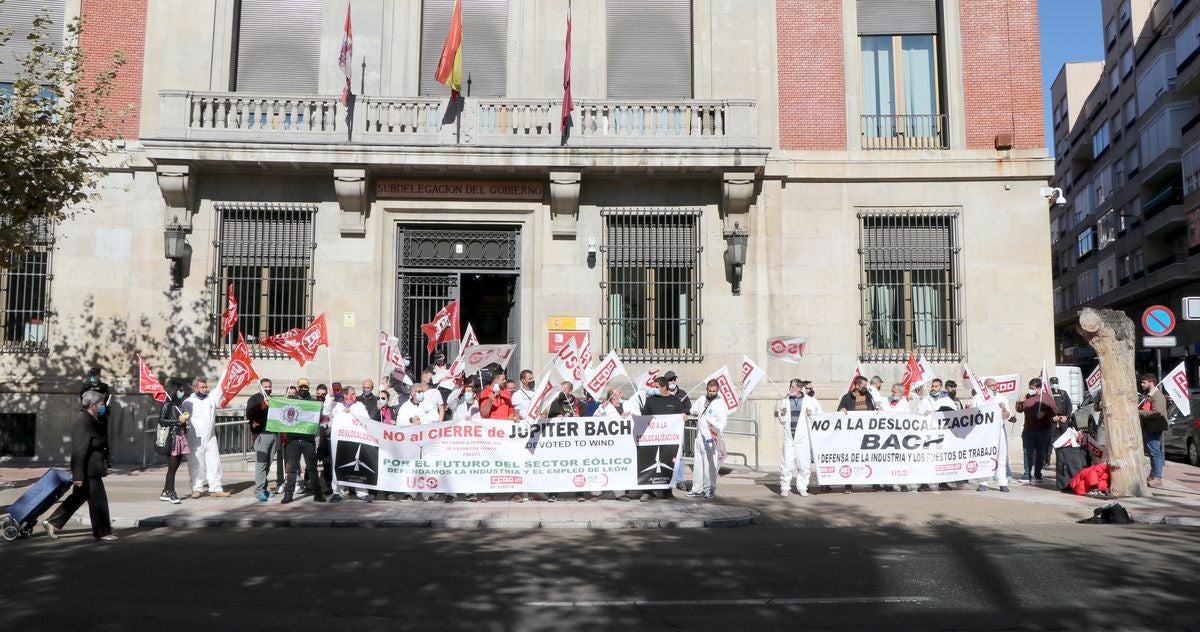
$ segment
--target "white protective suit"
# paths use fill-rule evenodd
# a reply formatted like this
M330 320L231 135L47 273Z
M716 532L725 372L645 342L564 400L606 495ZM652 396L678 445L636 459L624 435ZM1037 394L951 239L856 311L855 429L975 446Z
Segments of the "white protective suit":
M994 480L998 487L1008 487L1008 419L1012 417L1012 409L1006 397L996 392L992 397L992 403L999 404L1002 415L1002 426L999 431L997 468L993 478L981 481L980 485L986 487L990 479ZM985 404L981 395L977 394L973 399L973 407L979 407Z
M799 471L796 483L796 491L805 496L811 475L812 455L809 428L809 418L813 415L823 414L823 410L819 402L815 397L805 396L799 399L800 413L794 433L791 424L791 395L782 398L776 409L776 414L783 430L784 436L780 474L780 492L790 489L794 469Z
M188 442L190 451L186 458L191 486L193 492L202 492L206 480L211 493L222 492L222 469L218 442L215 436L215 410L221 395L220 389L212 389L203 400L193 393L181 404L181 411L190 414L185 436Z
M693 494L715 492L719 469L724 459L725 451L722 435L727 424L729 412L719 397L709 402L706 397L702 397L693 402L691 413L697 417L697 433L694 445L693 476L692 486L689 493Z

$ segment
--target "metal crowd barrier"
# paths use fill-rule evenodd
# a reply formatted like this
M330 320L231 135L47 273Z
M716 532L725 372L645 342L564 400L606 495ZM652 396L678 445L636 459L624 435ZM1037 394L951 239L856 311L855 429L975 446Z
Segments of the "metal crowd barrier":
M743 464L753 470L758 471L760 463L759 458L759 425L756 418L746 417L728 417L724 435L729 436L739 436L750 437L753 443L754 465L751 467L747 453L729 451L727 457L738 456L742 458ZM694 459L694 444L697 430L695 420L685 420L683 455L686 460L690 461Z
M239 455L248 462L254 459L251 433L242 409L218 409L215 414L216 419L214 431L217 439L219 453L224 456ZM153 448L153 444L160 415L155 414L146 417L142 448L142 468L145 469L152 461L159 462Z

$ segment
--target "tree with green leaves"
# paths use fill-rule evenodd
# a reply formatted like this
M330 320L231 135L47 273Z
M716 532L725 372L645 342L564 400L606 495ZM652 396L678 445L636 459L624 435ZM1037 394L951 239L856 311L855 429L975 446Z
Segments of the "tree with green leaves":
M119 114L107 111L107 99L112 92L118 69L124 64L124 57L118 50L99 72L85 72L85 53L78 45L83 26L78 18L66 25L61 47L51 34L64 26L54 24L45 10L33 19L20 54L12 55L15 68L10 93L0 91L0 265L9 260L9 255L27 251L42 239L47 227L89 210L88 204L100 175L98 160L110 148L106 140L113 137L109 124ZM0 28L0 50L8 46L13 36L13 28ZM4 0L0 0L0 14L4 13Z

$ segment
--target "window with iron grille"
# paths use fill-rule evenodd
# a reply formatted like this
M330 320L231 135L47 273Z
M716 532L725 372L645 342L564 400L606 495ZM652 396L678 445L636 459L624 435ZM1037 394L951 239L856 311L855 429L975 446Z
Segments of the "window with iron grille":
M34 457L36 450L36 415L31 413L0 413L0 457Z
M604 316L602 320L606 350L615 350L625 361L702 361L700 295L701 209L606 209L601 212L604 222Z
M53 246L53 225L49 220L36 220L31 232L33 244L26 252L10 254L6 261L0 260L0 322L3 338L0 344L0 351L12 353L44 352L46 348L46 332L51 280L50 265Z
M960 211L954 208L924 208L920 209L859 209L862 276L861 285L863 318L860 322L863 340L862 361L904 361L911 352L923 354L932 361L957 361L961 359L962 323L960 316L959 243L957 224Z
M229 337L221 337L220 316L227 307L227 287L232 283L240 317L232 340L242 333L254 357L276 357L280 354L258 345L263 338L293 329L306 327L312 319L312 291L313 287L312 254L315 248L313 218L318 207L307 204L248 203L218 203L216 207L218 222L214 274L209 280L213 306L210 314L212 350L220 355L228 355L230 351Z

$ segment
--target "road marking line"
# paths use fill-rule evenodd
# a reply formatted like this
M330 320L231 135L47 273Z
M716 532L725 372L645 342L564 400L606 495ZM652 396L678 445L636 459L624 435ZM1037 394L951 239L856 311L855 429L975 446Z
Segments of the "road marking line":
M860 603L918 603L932 601L931 597L913 596L890 596L886 597L765 598L751 599L672 600L652 601L633 600L591 601L550 601L526 602L525 606L551 608L578 607L611 607L634 606L650 607L663 606L742 606L767 605L855 604Z

